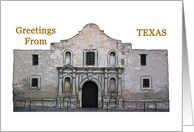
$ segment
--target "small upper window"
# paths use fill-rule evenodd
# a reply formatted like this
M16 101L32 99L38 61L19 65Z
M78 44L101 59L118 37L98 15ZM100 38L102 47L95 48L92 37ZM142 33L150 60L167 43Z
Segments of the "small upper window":
M38 55L33 55L32 58L33 56L32 60L33 58L33 65L38 65Z
M83 66L86 67L91 67L96 66L97 68L98 64L98 53L96 49L84 49L83 54L83 58L84 56L83 61Z
M94 65L95 63L94 64L95 60L95 53L93 52L87 52L86 55L86 65Z
M146 65L146 54L141 54L141 64L142 66Z

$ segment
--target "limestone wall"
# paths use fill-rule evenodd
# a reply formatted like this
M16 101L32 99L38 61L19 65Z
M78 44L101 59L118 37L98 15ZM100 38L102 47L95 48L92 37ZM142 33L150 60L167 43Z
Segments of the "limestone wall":
M122 45L120 40L116 40L107 36L104 32L100 30L98 26L94 24L89 24L84 27L83 30L78 33L78 34L71 38L66 40L61 40L61 42L59 43L55 43L51 44L51 55L54 60L57 63L54 65L62 66L63 64L63 52L67 50L71 50L73 54L73 66L83 66L83 61L84 63L83 56L83 51L86 49L96 49L98 54L97 56L98 58L98 66L101 67L107 66L107 55L110 50L113 49L118 53L118 58L119 62L118 63L120 67L120 61L122 48L121 44Z
M57 69L55 68L54 67L54 63L50 58L50 51L42 50L14 50L14 56L13 75L13 94L14 98L41 98L46 97L55 98L57 95L58 75ZM33 75L39 75L41 80L41 86L40 90L36 89L30 89L30 81L29 77ZM38 65L33 66L32 63L32 54L38 54L39 56L39 60Z
M123 87L122 91L123 95L126 99L168 99L169 95L168 82L168 54L167 50L132 50L132 52L130 53L126 53L125 56L125 63L123 77ZM143 76L147 76L151 77L151 90L142 90L140 84L140 78ZM141 66L140 62L140 54L147 54L146 57L146 66Z

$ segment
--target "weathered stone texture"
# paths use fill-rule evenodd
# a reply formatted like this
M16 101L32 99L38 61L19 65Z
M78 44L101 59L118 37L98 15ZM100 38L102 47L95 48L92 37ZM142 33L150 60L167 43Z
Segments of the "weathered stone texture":
M59 62L55 65L62 66L63 64L62 65L63 60L59 61L58 59L63 59L63 52L67 49L71 50L73 53L73 65L76 66L83 66L83 51L86 49L97 49L98 53L98 66L101 67L107 66L107 55L110 50L111 49L115 49L119 50L118 46L121 42L120 40L116 40L111 38L105 34L105 33L100 30L99 29L96 25L92 24L88 24L83 28L82 32L78 32L80 33L74 36L74 37L67 40L61 40L61 42L60 43L52 44L51 49L53 54L51 55L56 56L58 56L55 58L57 58L55 62ZM120 59L119 59L119 63L120 63ZM119 58L120 58L120 56L118 56Z
M111 105L113 107L118 107L112 102L118 102L122 103L123 99L126 101L128 100L157 99L169 99L168 78L168 54L167 50L150 50L132 49L131 43L123 43L119 40L116 40L107 36L104 32L100 30L98 26L94 24L87 24L78 34L71 38L66 40L62 40L58 43L51 43L51 50L14 50L14 67L13 76L14 80L13 85L14 98L59 98L67 96L63 91L65 78L69 76L71 84L71 90L70 97L66 97L65 100L74 100L78 99L82 106L82 93L80 85L87 81L91 80L98 84L99 89L98 94L98 106L102 107L102 100L110 99ZM86 50L95 52L95 56L97 59L95 66L90 66L90 70L85 64L84 53ZM40 76L41 80L41 89L30 89L30 82L29 77L33 75ZM141 89L141 77L151 77L151 89ZM115 78L116 83L116 97L111 97L109 83L111 77ZM39 54L39 64L36 66L32 66L32 54ZM109 54L113 51L116 55L114 66L110 66L110 58ZM140 54L146 54L146 66L141 66L140 62L141 62ZM65 54L67 51L71 54L69 63L71 65L66 65ZM123 106L133 108L135 107L134 103ZM151 103L148 107L152 107ZM121 95L118 94L121 90Z
M50 51L46 51L42 50L43 51L29 50L25 50L27 51L21 50L14 50L14 57L13 80L14 78L13 87L14 97L33 98L37 98L46 97L55 98L57 95L57 90L58 76L57 69L54 68L54 64L52 60L48 57L50 57ZM40 90L34 89L30 89L30 82L29 77L33 75L37 75L41 76L41 88ZM39 64L35 66L32 65L32 55L34 54L38 54L39 56Z
M124 65L125 70L123 74L123 94L126 99L160 99L168 99L169 95L168 91L168 65L167 50L132 50L132 52L125 54L125 67ZM142 90L140 86L140 78L143 76L150 76L152 81L151 86L152 90ZM140 62L140 54L147 54L146 57L146 66L141 66Z

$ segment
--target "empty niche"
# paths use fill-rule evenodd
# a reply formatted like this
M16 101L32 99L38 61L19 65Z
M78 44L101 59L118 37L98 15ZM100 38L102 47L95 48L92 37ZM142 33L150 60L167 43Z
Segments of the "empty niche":
M110 66L115 66L116 64L116 57L114 52L111 52L110 55Z
M71 65L71 53L70 52L66 52L65 55L65 65Z
M110 52L109 50L108 57L108 65L111 66L116 66L117 64L117 54L115 50L111 50Z
M74 65L72 64L73 54L71 50L70 50L65 50L63 53L63 61L64 65Z
M109 87L109 91L112 93L116 93L116 82L115 78L111 78L110 81Z
M70 92L71 91L71 87L70 78L68 77L66 77L64 83L63 92Z

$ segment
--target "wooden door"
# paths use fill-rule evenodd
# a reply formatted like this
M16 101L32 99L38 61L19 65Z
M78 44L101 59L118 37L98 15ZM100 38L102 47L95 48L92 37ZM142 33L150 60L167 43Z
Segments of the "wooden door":
M97 85L93 82L91 81L86 82L83 86L82 91L82 107L85 108L98 108L98 89Z

